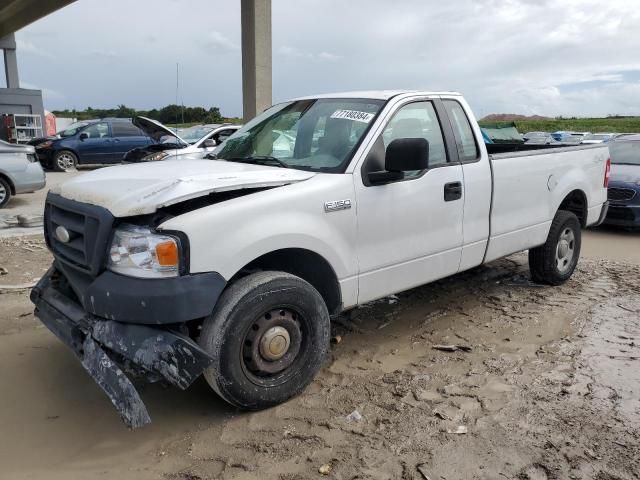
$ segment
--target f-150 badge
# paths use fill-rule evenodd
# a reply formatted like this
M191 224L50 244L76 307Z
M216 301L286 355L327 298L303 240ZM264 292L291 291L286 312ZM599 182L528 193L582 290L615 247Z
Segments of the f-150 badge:
M325 212L329 213L330 212L348 209L352 208L351 207L351 199L346 199L344 200L340 200L325 202L324 206Z

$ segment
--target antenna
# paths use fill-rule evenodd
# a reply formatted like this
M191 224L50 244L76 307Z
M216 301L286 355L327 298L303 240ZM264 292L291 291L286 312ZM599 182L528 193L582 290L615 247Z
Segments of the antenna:
M176 103L175 101L176 108L179 104L178 102L179 90L179 63L176 63ZM177 132L178 126L178 120L179 120L178 116L178 112L176 110L176 118L175 127Z

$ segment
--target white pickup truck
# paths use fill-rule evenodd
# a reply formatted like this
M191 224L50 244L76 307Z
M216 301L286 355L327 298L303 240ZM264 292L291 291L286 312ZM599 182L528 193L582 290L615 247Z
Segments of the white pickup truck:
M185 388L201 375L228 402L243 409L259 409L282 403L305 388L322 365L329 348L330 317L367 302L460 272L528 248L532 280L557 286L571 277L580 255L581 228L601 222L607 210L608 148L601 145L549 148L497 146L503 153L489 154L469 106L458 93L383 91L305 97L273 106L238 130L210 160L177 160L106 168L73 178L49 193L45 211L45 236L56 260L32 292L37 316L74 351L131 428L150 422L147 411L127 373Z

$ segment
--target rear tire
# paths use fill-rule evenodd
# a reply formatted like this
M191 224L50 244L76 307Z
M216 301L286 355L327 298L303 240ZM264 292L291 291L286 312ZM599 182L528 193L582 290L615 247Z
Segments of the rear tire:
M3 178L0 178L0 208L5 207L9 201L11 197L11 187L8 181Z
M227 402L242 409L257 410L277 405L300 393L312 380L323 364L329 348L330 328L329 314L324 300L315 288L301 278L282 272L265 271L241 278L223 292L211 316L206 317L198 343L215 359L213 363L204 373L207 382Z
M63 150L56 153L53 158L53 170L60 172L68 172L73 170L76 168L78 160L76 155L72 152L68 150Z
M576 215L570 211L559 210L552 222L548 237L544 245L529 250L529 266L532 278L535 282L552 285L561 285L571 277L578 263L581 246L581 225Z

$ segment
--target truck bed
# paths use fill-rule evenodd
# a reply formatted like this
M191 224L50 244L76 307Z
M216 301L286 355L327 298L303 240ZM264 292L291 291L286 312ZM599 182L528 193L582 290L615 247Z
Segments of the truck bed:
M493 188L490 219L490 240L485 262L519 251L543 244L547 236L550 224L561 203L573 192L583 196L587 207L582 220L585 226L598 220L602 204L606 201L606 191L603 187L606 160L610 157L607 144L595 144L531 149L490 154Z

